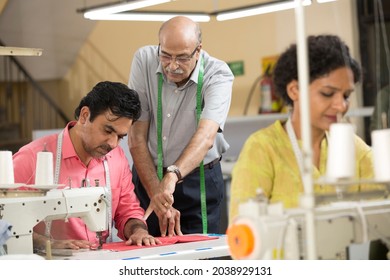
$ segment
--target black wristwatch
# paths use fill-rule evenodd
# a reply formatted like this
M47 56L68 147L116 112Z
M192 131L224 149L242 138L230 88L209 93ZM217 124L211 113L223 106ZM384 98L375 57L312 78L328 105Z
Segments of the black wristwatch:
M178 179L177 184L182 182L183 181L181 173L179 169L176 165L171 165L167 167L167 172L174 173L175 173Z

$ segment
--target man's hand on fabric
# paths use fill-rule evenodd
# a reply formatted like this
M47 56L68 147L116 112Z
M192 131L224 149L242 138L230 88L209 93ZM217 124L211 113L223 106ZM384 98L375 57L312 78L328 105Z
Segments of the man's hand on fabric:
M51 240L51 245L52 249L71 249L75 250L82 249L95 249L96 247L96 245L86 240Z
M146 229L141 228L137 228L130 236L126 242L124 243L127 245L134 245L141 246L143 245L148 246L161 244L161 241L154 237L150 235Z
M180 220L180 212L176 209L172 207L169 211L170 213L170 217L167 216L169 215L162 216L158 216L161 235L163 237L167 235L170 236L179 235L183 235L181 231Z

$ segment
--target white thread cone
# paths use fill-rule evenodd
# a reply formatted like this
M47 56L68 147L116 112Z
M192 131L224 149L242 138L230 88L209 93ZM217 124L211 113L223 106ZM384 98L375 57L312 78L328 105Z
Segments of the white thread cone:
M330 126L328 147L327 170L327 178L332 179L346 179L355 177L355 155L354 134L355 128L352 124L346 123L335 123Z
M53 185L54 180L53 176L53 154L50 152L38 152L37 155L36 171L35 180L35 184L38 185L42 185L46 186L49 185Z
M12 156L12 152L10 151L0 151L0 183L1 185L5 185L10 184L10 185L14 184L14 173Z
M376 130L371 132L372 140L373 159L374 165L374 169L375 179L382 181L390 181L390 129L384 129L382 130Z

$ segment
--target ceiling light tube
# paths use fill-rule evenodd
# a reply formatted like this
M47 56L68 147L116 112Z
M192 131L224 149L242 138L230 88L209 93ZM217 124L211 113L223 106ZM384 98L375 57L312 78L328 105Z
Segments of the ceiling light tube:
M317 0L317 3L321 3L334 2L338 0Z
M113 14L142 8L160 4L168 2L170 2L170 0L134 0L130 1L126 1L119 4L117 4L105 5L89 9L85 9L84 12L84 17L87 18L95 17L100 15Z
M161 21L163 22L168 20L171 18L179 15L187 17L191 19L196 22L210 22L210 16L205 13L190 13L180 12L176 13L168 12L131 12L129 13L103 14L101 15L92 16L88 19L95 20L107 20L130 21Z
M219 12L216 15L216 19L219 21L234 19L251 16L269 13L279 11L291 9L295 8L296 3L292 0L293 1L276 1L268 3L241 8L228 10ZM311 0L303 0L303 5L306 6L311 4Z

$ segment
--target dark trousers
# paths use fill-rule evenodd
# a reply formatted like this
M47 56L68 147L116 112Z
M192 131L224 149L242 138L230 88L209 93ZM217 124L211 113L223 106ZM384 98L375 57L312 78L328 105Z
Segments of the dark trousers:
M180 221L182 234L197 233L203 233L200 194L200 175L199 170L189 174L185 177L183 182L177 185L174 194L174 202L173 207L180 211L181 215ZM208 233L220 233L221 208L221 203L225 195L225 188L220 164L219 162L207 170L205 167L205 181L208 229ZM133 168L133 182L135 186L135 192L139 199L142 208L146 210L150 202L149 198L140 180L134 167ZM149 217L147 221L149 233L154 236L161 236L158 219L154 212Z

